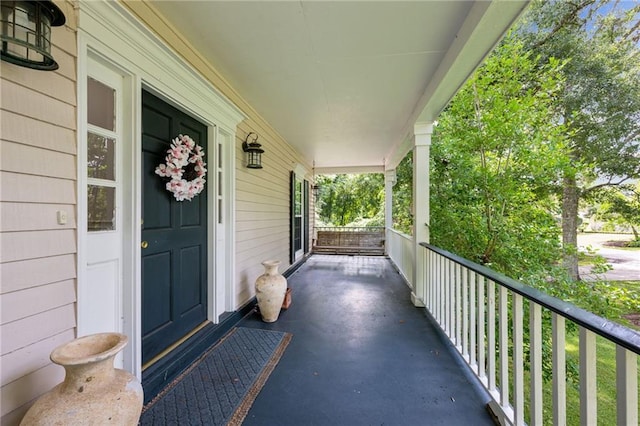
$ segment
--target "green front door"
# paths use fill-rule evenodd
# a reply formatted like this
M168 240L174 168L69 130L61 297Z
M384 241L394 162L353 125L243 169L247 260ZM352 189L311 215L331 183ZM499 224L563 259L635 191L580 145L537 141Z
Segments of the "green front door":
M142 255L142 355L144 364L171 346L207 319L207 204L206 189L189 201L177 201L165 187L167 180L155 174L156 167L165 161L165 156L171 141L180 134L187 135L207 151L207 127L148 92L143 91L142 108Z

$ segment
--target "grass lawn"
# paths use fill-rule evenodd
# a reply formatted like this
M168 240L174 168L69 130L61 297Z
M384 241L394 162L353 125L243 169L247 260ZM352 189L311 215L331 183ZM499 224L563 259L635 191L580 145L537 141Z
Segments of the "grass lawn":
M616 380L615 345L603 338L598 337L596 341L597 347L597 363L598 421L597 425L608 425L615 424L616 414ZM567 425L579 425L580 416L579 397L579 383L569 383L567 389ZM579 342L577 333L573 333L567 336L567 358L573 360L577 365L579 357Z
M615 281L611 282L611 285L614 286L640 292L640 280L630 280L628 281Z
M597 403L598 417L598 425L606 426L616 424L616 378L615 355L615 345L603 338L597 337L596 341L597 349L597 385L598 399ZM575 380L567 379L567 426L580 425L580 409L579 384L577 376ZM550 380L544 383L543 394L543 407L544 425L553 425L552 388L552 382ZM567 362L572 362L579 366L579 341L577 332L567 333L566 350ZM529 398L529 375L527 371L525 377L525 400L527 404L525 416L525 422L529 420L528 402ZM638 383L640 384L640 365L638 365ZM640 396L640 385L638 390Z
M597 361L598 425L609 425L616 424L616 378L615 345L603 338L597 337L596 343L597 347ZM574 382L568 378L567 383L567 425L580 425L580 406L578 377ZM566 354L567 361L579 366L579 347L578 330L568 330L566 340ZM552 381L547 381L544 386L543 396L544 400L544 425L553 425L552 396ZM634 290L640 290L640 281L610 282L612 286ZM639 331L640 327L623 318L611 318L615 321ZM528 401L529 395L528 385L529 381L528 373L525 378L525 400ZM620 313L629 313L619 309ZM526 415L528 420L529 414L527 409ZM640 373L640 362L637 369ZM640 374L637 382L640 384Z
M628 251L640 251L640 247L626 247L616 246L616 249Z
M578 262L579 266L589 266L593 265L595 259L596 259L597 255L593 254L588 254L584 252L580 251L582 252L578 252Z

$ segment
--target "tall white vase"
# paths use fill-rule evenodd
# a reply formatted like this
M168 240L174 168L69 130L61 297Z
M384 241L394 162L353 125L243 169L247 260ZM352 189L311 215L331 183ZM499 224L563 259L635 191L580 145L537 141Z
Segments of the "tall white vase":
M287 287L287 279L278 272L278 267L281 261L273 260L268 260L261 263L265 268L264 274L258 277L255 284L256 296L263 322L275 322L278 318L284 299Z
M51 360L65 368L65 380L38 399L28 411L20 425L86 425L90 424L137 425L141 412L143 401L143 390L137 378L125 370L115 369L113 365L114 358L126 345L128 340L127 336L119 333L100 333L79 338L57 347L51 354Z

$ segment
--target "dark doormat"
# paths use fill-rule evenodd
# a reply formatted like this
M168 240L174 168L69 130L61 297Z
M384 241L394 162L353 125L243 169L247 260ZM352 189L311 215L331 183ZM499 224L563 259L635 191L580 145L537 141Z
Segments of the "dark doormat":
M233 329L143 408L140 425L240 425L244 419L257 395L280 359L291 339L292 334L275 331L239 327Z

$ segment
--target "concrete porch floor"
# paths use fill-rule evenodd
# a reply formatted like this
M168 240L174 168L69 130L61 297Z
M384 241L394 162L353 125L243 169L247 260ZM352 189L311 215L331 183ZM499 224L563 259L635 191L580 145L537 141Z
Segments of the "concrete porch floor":
M449 345L439 335L424 310L413 307L410 301L410 290L387 258L379 257L314 255L287 280L292 290L292 307L282 312L278 321L271 324L263 323L257 313L251 313L240 322L239 326L285 331L293 334L293 338L282 358L255 401L243 425L493 425L485 406L486 397L466 373L465 368L454 356Z

